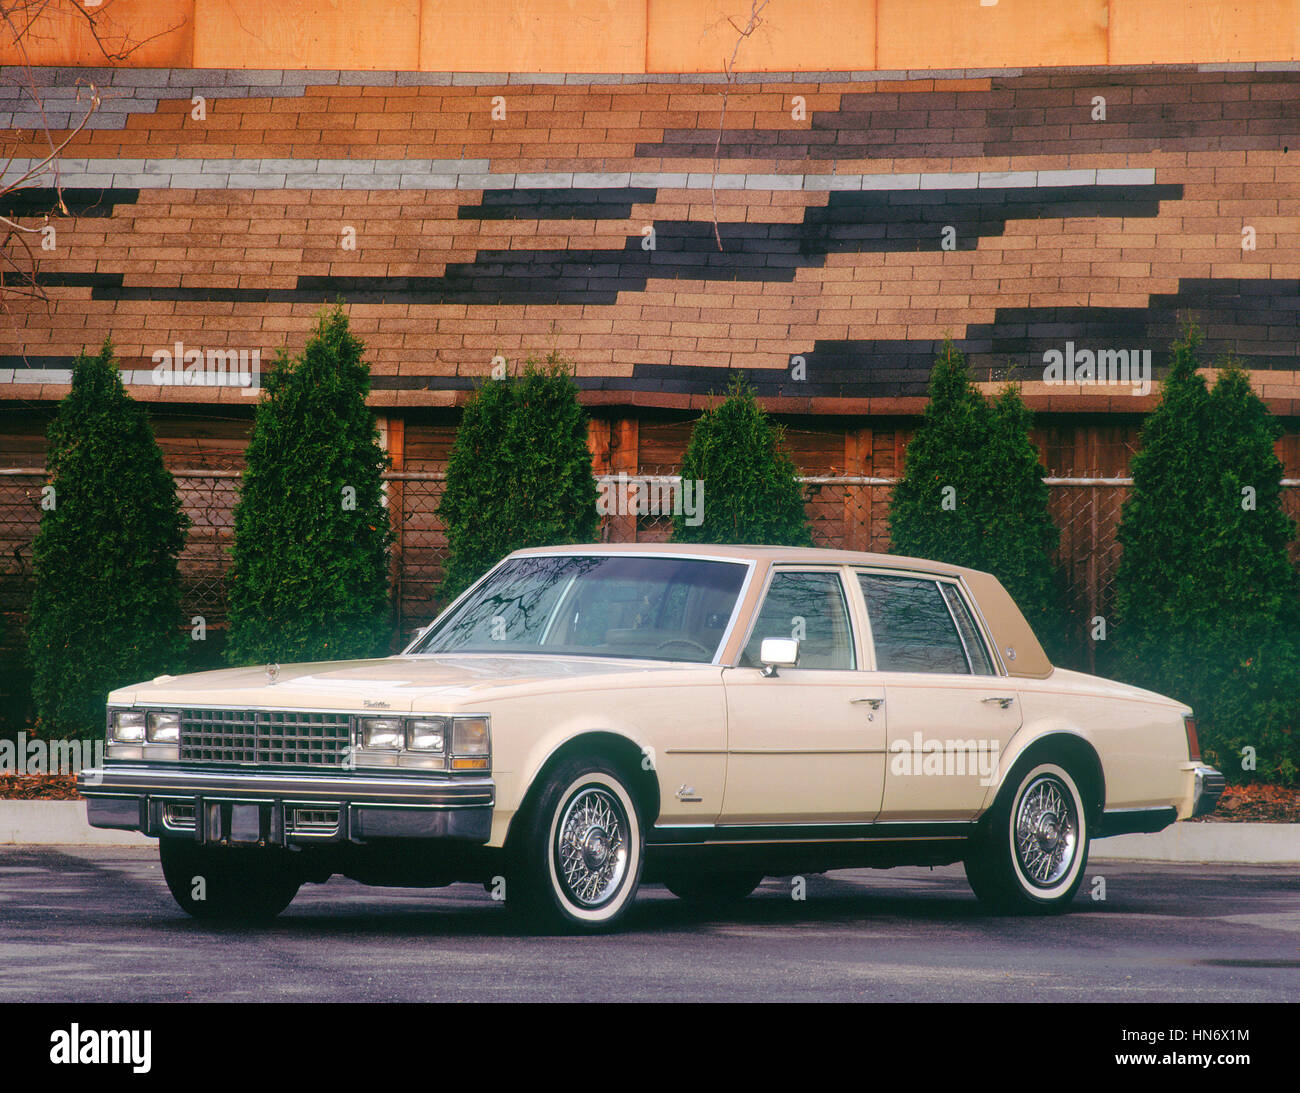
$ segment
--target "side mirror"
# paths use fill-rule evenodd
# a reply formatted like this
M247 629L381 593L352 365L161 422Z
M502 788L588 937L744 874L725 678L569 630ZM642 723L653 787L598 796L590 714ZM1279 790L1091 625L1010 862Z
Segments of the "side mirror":
M792 668L797 666L799 655L799 643L797 639L768 637L762 640L760 647L760 660L763 664L762 675L768 678L777 677L777 668Z

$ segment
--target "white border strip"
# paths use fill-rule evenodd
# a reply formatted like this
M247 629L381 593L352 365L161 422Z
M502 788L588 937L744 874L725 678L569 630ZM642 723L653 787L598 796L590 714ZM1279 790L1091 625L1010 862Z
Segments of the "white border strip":
M653 172L492 172L488 160L151 159L139 160L66 158L59 161L58 184L67 188L194 189L464 190L503 189L596 189L617 188L844 191L1034 188L1077 186L1140 186L1155 184L1155 168L1129 168L993 172L955 172L876 174ZM22 176L40 161L16 158L5 167L0 184ZM30 185L51 186L55 175L47 170Z

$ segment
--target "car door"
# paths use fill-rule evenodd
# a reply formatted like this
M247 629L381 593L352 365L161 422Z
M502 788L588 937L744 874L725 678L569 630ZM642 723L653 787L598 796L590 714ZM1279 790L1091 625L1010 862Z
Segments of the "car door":
M884 690L869 672L862 671L854 624L855 606L841 567L786 566L774 568L738 665L723 671L728 717L727 773L720 824L796 824L870 821L879 810L884 776L885 742ZM762 640L767 637L796 638L800 641L800 665L764 677L758 657Z
M884 688L889 750L880 821L952 820L971 819L983 805L1000 755L1022 722L1020 697L991 654L987 640L958 580L919 573L858 569L856 575L869 625L876 681Z

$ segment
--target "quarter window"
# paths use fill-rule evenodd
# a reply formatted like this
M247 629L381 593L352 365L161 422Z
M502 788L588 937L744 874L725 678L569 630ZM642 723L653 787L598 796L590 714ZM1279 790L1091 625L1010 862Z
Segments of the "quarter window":
M993 675L991 664L973 620L955 587L930 579L860 573L859 579L866 602L871 626L878 670L943 674Z
M990 658L967 606L956 586L947 582L940 582L939 586L955 622L969 663L971 673L975 675L990 675L994 674Z

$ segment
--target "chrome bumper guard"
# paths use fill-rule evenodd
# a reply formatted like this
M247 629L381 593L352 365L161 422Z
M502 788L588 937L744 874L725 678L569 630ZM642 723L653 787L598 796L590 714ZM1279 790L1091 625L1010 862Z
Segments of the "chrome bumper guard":
M1225 777L1217 769L1204 765L1198 765L1194 770L1193 804L1191 818L1206 815L1214 811L1226 785Z
M213 771L135 764L117 764L82 771L77 780L78 792L87 799L87 816L90 826L139 831L150 836L189 837L198 842L231 845L302 845L332 842L360 842L383 838L447 839L483 843L489 839L495 794L492 780L481 776L398 777L360 773Z

